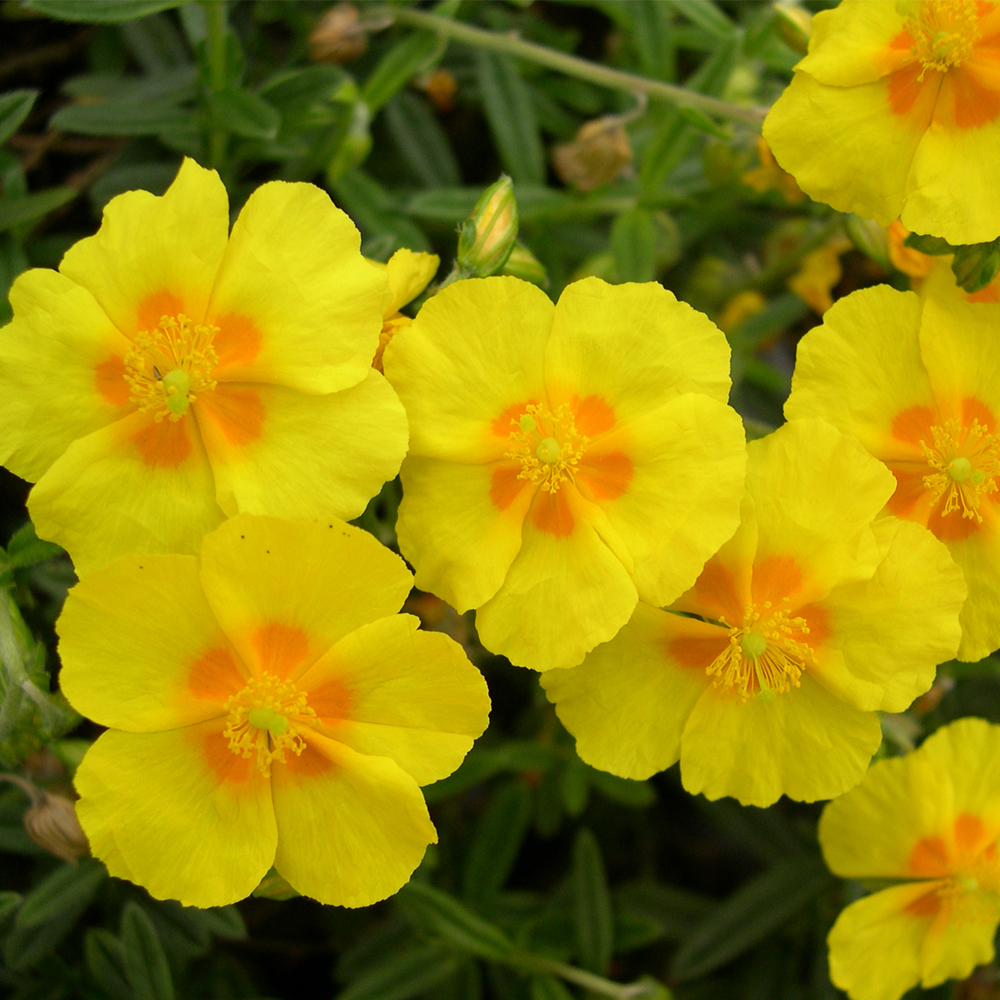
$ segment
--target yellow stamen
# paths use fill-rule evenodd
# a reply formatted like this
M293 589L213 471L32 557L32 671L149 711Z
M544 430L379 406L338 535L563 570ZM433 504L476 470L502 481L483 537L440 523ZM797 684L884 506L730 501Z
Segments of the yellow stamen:
M810 632L804 618L791 618L785 610L773 610L772 602L764 602L760 612L753 603L746 608L742 625L729 628L729 645L706 669L716 689L723 693L736 695L742 703L753 697L766 702L800 684L801 675L814 660L812 649L806 643L793 638L793 633L804 635Z
M931 492L931 504L935 506L944 495L945 500L941 513L943 517L955 511L961 511L963 518L975 519L980 524L983 519L979 509L982 495L998 491L997 479L1000 475L1000 443L995 435L988 433L986 427L974 419L970 427L964 427L956 420L948 420L931 428L934 446L929 446L921 439L920 446L929 465L936 471L923 477L923 486Z
M211 377L219 360L211 342L219 329L213 326L194 325L181 313L177 317L163 316L155 330L139 333L134 339L135 346L123 357L126 368L124 376L130 387L130 398L142 411L155 410L154 421L159 422L166 417L173 421L179 420L197 398L197 393L214 389L218 383Z
M972 56L974 44L979 37L977 6L975 0L923 0L914 16L906 17L904 24L907 32L912 40L911 52L923 65L918 81L922 81L928 69L944 73L951 68L959 66ZM901 7L904 11L915 10L914 4L906 4Z
M224 707L229 719L222 735L229 740L229 749L234 753L247 759L255 755L257 765L265 777L269 775L272 761L284 762L286 750L300 755L307 746L300 730L313 728L317 721L316 711L308 707L306 694L298 689L295 684L266 673L258 678L252 678L242 691L228 699Z
M521 461L522 467L517 478L530 480L544 491L555 493L566 479L573 481L578 464L590 439L577 433L570 407L564 404L551 413L538 404L529 404L520 418L511 420L510 447L504 458Z

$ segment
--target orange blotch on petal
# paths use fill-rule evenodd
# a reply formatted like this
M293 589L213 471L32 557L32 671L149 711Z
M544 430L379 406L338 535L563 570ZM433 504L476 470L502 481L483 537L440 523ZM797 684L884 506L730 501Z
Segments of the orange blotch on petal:
M126 368L122 357L117 355L111 355L108 359L95 366L95 385L98 391L107 402L116 406L125 406L129 401L129 386L125 379Z
M985 846L985 842L988 838L988 832L985 824L980 817L967 813L962 813L957 818L954 825L955 841L957 850L962 853L977 854Z
M996 433L997 421L993 411L984 403L975 397L965 397L962 402L962 424L967 427L971 426L973 420L977 421L986 428L989 433Z
M596 500L610 500L617 499L625 493L633 477L633 465L628 456L619 451L604 455L588 455L581 461L577 475Z
M914 846L910 854L907 864L908 870L915 875L927 877L945 877L952 874L952 867L950 853L944 839L939 836L929 836L920 839Z
M331 679L314 689L308 691L308 704L316 713L321 722L327 723L341 721L349 718L354 699L352 692L344 681L337 679Z
M251 758L244 758L230 749L229 740L223 737L221 725L220 730L208 733L200 732L195 737L200 743L202 756L209 768L219 781L231 786L250 786L252 777L260 774L255 761Z
M328 774L335 770L336 766L332 760L309 743L307 738L306 747L300 755L293 753L286 753L284 762L273 762L272 768L280 768L293 778L306 780L323 776Z
M825 608L817 604L811 604L795 610L794 617L804 618L809 631L802 639L814 650L828 639L831 634L828 614Z
M926 130L934 116L936 103L942 80L942 74L934 70L927 70L922 81L918 79L923 69L922 65L918 62L890 74L887 78L887 97L890 110L898 116L907 116L914 129L921 132Z
M258 393L252 389L230 387L220 383L214 390L200 394L196 403L196 411L200 418L210 420L217 426L228 443L237 447L246 445L260 439L263 432L265 409Z
M974 72L969 72L964 66L950 71L942 83L934 116L935 122L944 127L954 127L960 129L976 128L994 121L1000 114L1000 93L982 83Z
M505 408L491 423L491 431L495 436L506 439L513 429L512 421L516 421L521 415L525 413L529 405L537 405L538 401L534 397L524 401L513 404Z
M190 421L184 419L177 421L166 419L156 422L151 414L148 423L130 439L138 451L143 462L148 466L158 468L178 468L191 454L193 449L190 437Z
M163 289L148 296L142 301L137 310L136 321L136 332L151 331L155 329L163 316L176 316L180 313L185 313L184 303L180 297L170 291ZM189 317L192 321L198 321L200 317Z
M228 647L217 647L206 651L192 663L188 677L188 690L197 697L225 702L229 697L240 692L246 684L245 673L238 664Z
M730 645L728 634L720 631L721 635L717 638L701 637L679 637L669 640L667 644L667 655L684 668L707 669L720 654Z
M920 520L913 517L914 509L926 492L923 481L925 473L901 470L889 467L896 480L896 488L886 505L886 510L895 516L907 519Z
M490 488L490 500L499 511L504 511L508 509L523 489L528 485L526 480L519 478L520 467L513 465L503 465L495 468L492 474Z
M309 654L309 639L302 629L277 622L271 622L256 629L251 638L262 671L282 679L288 678L303 662Z
M976 519L963 517L961 510L952 510L946 516L942 514L947 498L943 496L931 510L927 522L928 529L940 540L945 543L961 541L979 532L985 526Z
M564 538L572 535L575 525L575 519L563 488L553 493L540 490L536 493L531 510L532 523L541 531L559 538Z
M765 556L754 564L751 587L752 599L759 613L763 614L763 605L768 602L775 606L779 605L783 598L790 597L802 586L802 574L796 562L791 556Z
M915 916L923 917L936 915L939 911L941 907L941 898L936 889L932 890L910 902L905 908L905 912Z
M693 587L693 597L707 617L724 620L734 627L742 622L745 601L739 593L733 571L716 560L711 560L705 566Z
M235 312L213 319L213 324L219 328L213 339L213 344L218 360L216 375L224 375L224 369L228 367L249 365L256 359L260 351L263 338L261 333L252 320Z
M929 406L915 405L900 412L893 419L891 427L892 436L897 440L919 446L921 441L932 441L931 427L935 424L935 416L933 411Z
M572 404L575 425L577 432L592 439L599 435L608 432L616 426L616 420L613 407L601 397L596 395L592 395L581 399L574 397Z

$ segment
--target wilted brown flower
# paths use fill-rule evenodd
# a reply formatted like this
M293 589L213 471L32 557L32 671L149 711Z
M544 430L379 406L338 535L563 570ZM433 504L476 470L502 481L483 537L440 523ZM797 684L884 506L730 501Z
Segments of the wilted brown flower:
M33 841L56 856L72 862L89 853L88 842L77 819L73 802L61 795L49 793L17 775L3 774L0 779L15 784L29 796L31 803L23 818L23 824L26 832Z
M586 123L578 132L573 142L556 146L553 151L553 164L557 174L564 182L582 191L589 191L615 180L631 165L633 157L629 139L621 116L607 116Z
M351 3L341 2L329 9L318 21L309 37L309 53L312 61L339 64L349 62L359 57L367 48L367 35L365 29L361 26L358 9Z

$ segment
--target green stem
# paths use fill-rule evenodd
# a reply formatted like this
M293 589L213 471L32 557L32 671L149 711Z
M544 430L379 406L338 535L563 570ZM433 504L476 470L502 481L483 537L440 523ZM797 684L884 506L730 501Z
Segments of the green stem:
M226 0L203 0L203 6L206 12L208 33L209 85L213 93L219 93L226 89L227 31ZM209 158L211 166L221 170L224 164L228 139L228 132L222 124L213 119L209 140Z
M521 39L513 34L500 34L410 8L393 9L393 16L397 22L432 31L438 34L476 47L488 49L539 64L558 71L614 89L643 94L682 107L693 108L722 118L739 120L758 128L769 109L760 107L743 107L673 85L601 65Z
M539 971L544 971L581 986L593 992L619 1000L638 1000L642 998L655 996L658 990L655 985L645 982L626 984L617 983L597 975L556 960L533 957L533 963Z

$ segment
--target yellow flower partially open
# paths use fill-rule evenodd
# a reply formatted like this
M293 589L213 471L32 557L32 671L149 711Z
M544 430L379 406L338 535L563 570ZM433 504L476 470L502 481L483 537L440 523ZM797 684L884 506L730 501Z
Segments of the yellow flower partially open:
M399 328L411 325L411 319L399 311L418 296L436 274L440 261L437 255L403 249L398 249L385 265L372 261L377 267L385 269L390 289L390 299L384 310L383 323L375 356L371 365L378 371L382 371L382 360L386 346Z
M851 293L825 314L823 324L807 333L799 345L791 393L784 410L788 418L821 417L856 438L891 470L897 483L886 512L925 525L946 544L967 578L969 596L961 616L963 639L957 655L962 660L976 661L1000 646L1000 350L1000 306L934 299L881 286Z
M1000 142L1000 4L989 0L911 0L899 3L845 0L836 9L815 15L808 55L797 64L794 78L765 121L763 133L779 164L815 199L888 225L898 217L910 231L941 236L954 245L991 241L1000 235L1000 198L995 175L996 152Z
M901 711L933 683L936 664L952 657L959 641L958 613L966 592L961 574L940 542L922 527L892 518L875 519L893 489L893 478L852 439L820 420L793 421L748 446L747 491L739 530L706 565L696 584L667 611L640 602L630 621L613 640L593 650L578 668L544 673L541 682L585 762L623 777L643 779L679 760L684 788L712 799L730 794L745 804L768 806L783 794L806 802L836 796L859 782L882 737L876 710Z
M928 990L950 978L965 979L976 966L994 959L994 939L1000 919L1000 727L977 718L963 718L935 732L914 753L876 763L857 788L825 807L818 833L826 861L834 873L851 879L895 879L900 883L854 902L841 913L829 935L831 978L854 1000L896 1000L918 983Z
M405 883L436 835L419 788L454 771L487 723L489 700L485 683L457 643L440 633L418 631L418 618L397 614L413 583L401 559L364 532L338 520L299 524L240 514L203 539L200 556L158 554L124 557L73 587L59 621L62 690L79 711L109 728L91 748L77 771L78 815L94 852L113 874L144 886L152 895L202 907L228 904L249 894L272 866L298 891L332 905L363 906L385 897Z
M65 546L83 573L130 552L196 551L200 538L225 518L242 511L306 519L329 515L356 517L384 481L395 475L407 444L406 416L389 385L370 368L389 295L386 276L361 257L358 230L321 190L309 184L266 183L251 195L230 233L227 192L217 174L187 159L164 197L133 190L108 203L100 231L69 249L57 271L33 269L18 277L10 293L15 319L0 332L0 462L35 485L28 504L39 535Z
M722 333L709 321L656 283L613 286L593 277L569 285L555 306L536 286L508 276L456 282L427 302L411 326L394 336L385 355L385 372L406 406L412 429L411 449L401 471L404 492L397 529L401 550L416 570L417 586L445 599L460 611L477 607L477 627L485 647L539 671L578 664L588 650L612 637L630 616L640 596L659 605L673 600L692 583L707 558L736 527L745 460L741 421L727 404L729 348Z

